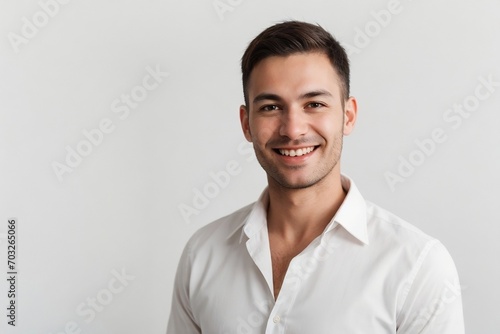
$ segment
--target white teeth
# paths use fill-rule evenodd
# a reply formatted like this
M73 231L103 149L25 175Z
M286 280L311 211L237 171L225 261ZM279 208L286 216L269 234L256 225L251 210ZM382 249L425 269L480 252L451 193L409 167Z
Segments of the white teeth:
M314 147L308 147L306 148L305 148L294 150L279 149L279 151L282 155L289 156L293 156L291 157L297 156L301 156L309 153L313 151L314 149Z

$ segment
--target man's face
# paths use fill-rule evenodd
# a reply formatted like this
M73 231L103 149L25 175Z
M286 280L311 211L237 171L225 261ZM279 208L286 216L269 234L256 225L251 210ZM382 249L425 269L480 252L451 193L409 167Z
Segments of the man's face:
M276 183L284 188L295 189L310 187L327 178L335 177L340 171L339 161L341 153L343 136L351 133L356 117L356 102L354 98L343 101L340 81L327 56L321 53L298 53L286 57L270 56L256 65L251 74L248 84L248 95L249 105L240 107L240 117L245 137L252 142L259 162L267 174L269 183Z

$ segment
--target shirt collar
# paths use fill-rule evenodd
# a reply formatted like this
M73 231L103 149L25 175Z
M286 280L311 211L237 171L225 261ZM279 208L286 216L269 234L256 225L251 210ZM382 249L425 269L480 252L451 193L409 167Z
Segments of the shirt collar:
M241 233L239 241L241 243L245 235L250 238L256 233L263 227L266 227L267 223L267 210L269 202L269 197L268 188L266 187L261 194L258 200L254 203L250 205L250 210L244 217L241 222L235 225L233 230L228 234L228 240L232 236L241 229Z
M267 211L269 203L269 197L268 188L266 187L253 207L247 218L243 227L242 232L240 238L240 244L243 239L245 235L250 238L260 231L263 227L267 227Z
M367 225L366 205L365 201L352 179L345 175L341 175L341 181L342 187L347 193L346 197L329 224L326 227L323 235L331 230L335 227L336 223L340 225L358 240L365 244L369 244Z
M367 228L366 207L365 201L352 179L345 175L341 175L341 183L343 188L347 193L346 197L334 216L323 232L323 236L334 228L338 223L353 236L360 241L365 244L369 243ZM266 187L258 199L253 205L251 210L241 224L237 224L234 229L229 235L230 237L241 228L240 244L246 235L249 239L267 225L267 211L269 200L268 188Z

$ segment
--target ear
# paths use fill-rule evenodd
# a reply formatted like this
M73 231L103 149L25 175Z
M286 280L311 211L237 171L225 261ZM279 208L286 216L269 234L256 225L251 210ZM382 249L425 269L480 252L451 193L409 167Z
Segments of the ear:
M344 108L344 112L345 116L344 119L344 127L343 134L345 135L349 135L353 130L357 117L357 102L355 98L351 96L352 97L349 97L345 104Z
M245 105L241 105L240 108L240 119L241 125L244 135L247 140L247 141L252 142L252 138L249 123L249 111Z

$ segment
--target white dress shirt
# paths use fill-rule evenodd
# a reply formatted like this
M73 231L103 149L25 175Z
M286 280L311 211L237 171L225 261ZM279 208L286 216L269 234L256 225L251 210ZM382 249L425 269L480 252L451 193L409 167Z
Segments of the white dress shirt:
M248 334L252 333L285 334L387 334L391 333L464 334L464 328L460 287L456 268L448 252L440 242L389 212L363 199L352 180L342 175L342 186L348 193L340 208L322 233L291 261L276 302L273 295L272 267L266 217L269 196L266 189L257 202L203 227L194 234L186 245L178 266L167 334Z

